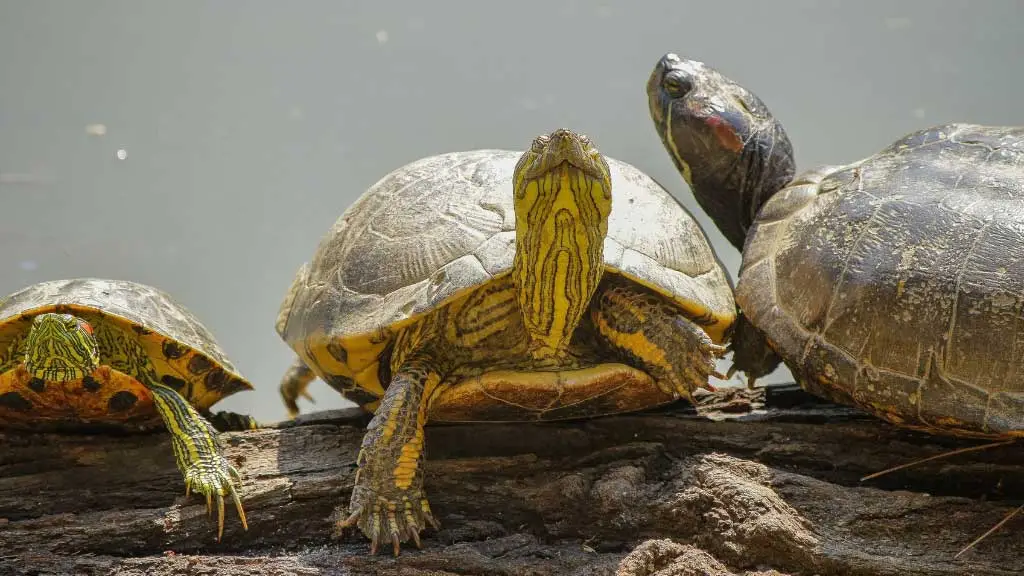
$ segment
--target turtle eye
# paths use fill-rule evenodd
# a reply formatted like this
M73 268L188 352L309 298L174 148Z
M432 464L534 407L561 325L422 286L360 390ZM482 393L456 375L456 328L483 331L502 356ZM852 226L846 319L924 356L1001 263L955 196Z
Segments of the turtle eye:
M677 98L687 95L693 88L693 84L691 79L677 74L668 74L663 81L663 86L670 96Z

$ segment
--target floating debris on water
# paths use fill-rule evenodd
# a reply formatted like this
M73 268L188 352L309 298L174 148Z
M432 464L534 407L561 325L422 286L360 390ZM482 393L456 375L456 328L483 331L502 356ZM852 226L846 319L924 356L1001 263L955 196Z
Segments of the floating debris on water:
M125 160L127 155L127 153L125 149L118 149L116 155L119 160Z
M85 127L86 134L93 136L103 136L107 133L107 129L106 125L99 123L90 124Z

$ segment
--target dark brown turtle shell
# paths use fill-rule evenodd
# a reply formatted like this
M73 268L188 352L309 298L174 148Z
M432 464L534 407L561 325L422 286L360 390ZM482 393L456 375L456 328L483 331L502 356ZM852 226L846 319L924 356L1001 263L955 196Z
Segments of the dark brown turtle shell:
M1024 128L950 124L911 133L873 156L849 165L823 168L805 173L764 204L748 234L735 298L746 316L761 331L807 390L841 402L854 404L896 424L933 432L980 437L1024 437Z

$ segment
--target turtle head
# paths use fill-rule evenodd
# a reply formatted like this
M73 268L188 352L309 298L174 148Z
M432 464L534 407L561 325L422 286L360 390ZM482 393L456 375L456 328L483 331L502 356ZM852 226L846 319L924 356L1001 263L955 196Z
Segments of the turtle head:
M746 233L761 206L792 179L795 169L792 146L783 128L757 96L705 64L669 53L661 58L650 75L647 85L650 114L664 145L704 211L709 215L729 242L742 251Z
M560 129L534 139L530 148L521 155L513 174L516 245L513 272L520 306L535 356L542 357L562 352L586 309L603 273L603 249L612 203L611 176L608 162L586 136L566 129Z
M69 314L45 313L35 317L26 339L25 364L27 369L32 376L43 380L60 382L80 379L92 373L100 364L98 345L91 326L85 320Z

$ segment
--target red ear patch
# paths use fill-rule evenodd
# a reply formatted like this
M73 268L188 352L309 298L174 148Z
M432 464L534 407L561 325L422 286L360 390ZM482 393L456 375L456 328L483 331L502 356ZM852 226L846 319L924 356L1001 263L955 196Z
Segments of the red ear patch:
M722 146L729 150L737 153L742 151L743 147L743 142L737 133L729 123L716 116L709 116L706 123L711 127L712 131Z
M84 321L83 320L80 324L80 325L85 332L91 335L93 334L93 327L88 323Z

